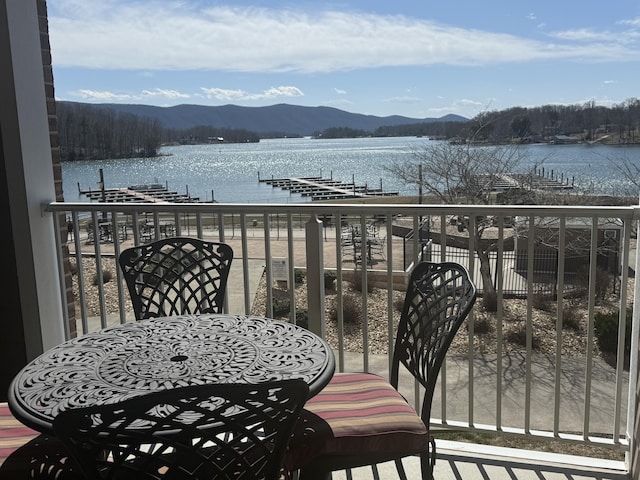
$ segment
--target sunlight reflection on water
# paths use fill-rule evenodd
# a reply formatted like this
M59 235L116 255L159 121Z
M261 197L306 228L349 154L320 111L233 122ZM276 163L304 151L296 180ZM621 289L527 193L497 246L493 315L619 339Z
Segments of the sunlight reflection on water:
M160 150L163 156L149 159L119 159L96 161L64 162L62 170L65 199L69 201L86 201L78 193L78 184L81 189L96 189L99 178L99 168L103 169L106 188L113 188L146 183L160 183L180 193L187 193L208 201L213 197L219 202L281 203L304 202L310 199L260 183L257 179L317 176L375 188L398 192L402 195L417 195L416 186L403 184L385 172L384 165L411 159L411 152L430 140L422 138L400 137L394 138L340 139L336 140L296 139L263 140L254 144L229 144L164 147ZM612 167L612 160L626 157L640 163L640 147L617 147L576 145L566 146L532 145L526 147L532 163L542 160L547 176L553 169L554 175L586 188L594 182L601 193L619 193L622 183L620 176Z

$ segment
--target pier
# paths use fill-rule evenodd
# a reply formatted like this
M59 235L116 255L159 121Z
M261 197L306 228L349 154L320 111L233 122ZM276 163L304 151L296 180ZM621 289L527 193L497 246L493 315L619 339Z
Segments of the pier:
M167 187L160 184L145 184L143 185L137 185L121 188L104 188L92 190L82 190L78 184L79 193L86 196L90 199L108 203L117 202L158 203L182 203L191 202L200 203L199 197L193 197L188 194L181 194L175 191L170 191Z
M348 183L320 177L293 177L289 178L273 178L265 179L259 178L259 182L263 182L271 185L275 188L280 188L284 190L288 190L293 194L298 194L305 197L311 197L312 201L357 198L364 198L380 196L397 196L399 192L386 192L379 188L370 188L366 185L362 186L358 186L354 182Z

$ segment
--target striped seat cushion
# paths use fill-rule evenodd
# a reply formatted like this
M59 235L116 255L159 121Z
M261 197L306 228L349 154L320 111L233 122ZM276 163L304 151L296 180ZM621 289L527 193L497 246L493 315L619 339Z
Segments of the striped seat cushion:
M2 464L7 457L17 449L39 435L39 432L25 426L16 419L9 410L7 403L0 403L0 464Z
M375 374L359 373L337 373L323 390L307 402L290 443L287 464L292 470L302 467L312 459L327 455L353 455L381 453L388 455L396 452L402 456L429 450L429 431L412 406L383 378Z

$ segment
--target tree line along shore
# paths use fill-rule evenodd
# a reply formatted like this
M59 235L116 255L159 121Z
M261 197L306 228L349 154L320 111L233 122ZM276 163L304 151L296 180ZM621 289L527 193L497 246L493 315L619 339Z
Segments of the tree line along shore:
M484 111L467 121L438 121L382 126L370 131L344 126L337 126L314 132L313 136L318 139L337 138L415 136L461 143L484 144L543 143L640 144L640 99L633 98L612 107L596 105L593 101L580 105L547 105L539 107L515 107L499 111ZM239 143L258 142L261 138L296 137L301 135L288 132L257 133L246 129L223 128L215 125L203 125L185 129L167 128L157 119L96 107L89 104L72 104L58 101L57 110L60 155L62 161L94 159L147 157L157 156L162 145L217 143Z

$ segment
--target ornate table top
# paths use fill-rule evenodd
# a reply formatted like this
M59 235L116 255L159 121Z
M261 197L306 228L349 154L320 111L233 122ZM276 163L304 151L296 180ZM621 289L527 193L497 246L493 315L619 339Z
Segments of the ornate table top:
M15 416L32 428L47 432L51 432L53 419L60 410L108 402L116 402L155 390L204 383L257 382L289 378L303 378L309 385L311 396L321 390L333 375L335 363L332 351L326 342L307 330L289 323L259 317L209 314L157 318L108 328L73 339L47 351L24 367L13 380L9 392L9 404Z

